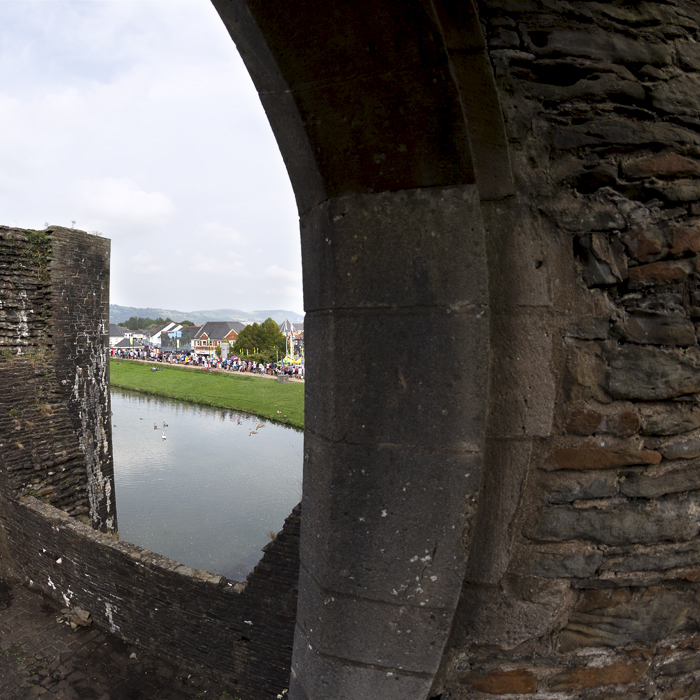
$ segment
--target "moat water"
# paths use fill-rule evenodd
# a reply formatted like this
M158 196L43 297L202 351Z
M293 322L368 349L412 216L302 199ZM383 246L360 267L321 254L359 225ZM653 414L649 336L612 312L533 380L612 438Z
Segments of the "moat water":
M277 533L294 506L301 500L303 453L303 432L246 414L115 389L111 392L117 514L120 538L168 557L188 566L224 575L235 580L243 580L262 556L261 548L270 541L270 533Z

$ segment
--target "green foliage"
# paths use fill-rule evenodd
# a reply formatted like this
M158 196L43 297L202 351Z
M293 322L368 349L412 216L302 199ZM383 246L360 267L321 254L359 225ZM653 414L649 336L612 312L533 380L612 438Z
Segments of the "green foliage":
M132 316L125 322L121 322L116 325L124 327L130 330L141 330L174 322L170 317L165 318L159 317L155 319ZM175 322L183 326L194 326L195 324L188 320Z
M245 327L239 334L237 339L232 348L232 354L252 360L251 354L259 355L260 359L255 361L273 362L285 355L285 338L277 324L272 318L268 318L261 324L254 323Z
M118 324L130 330L142 330L153 327L163 325L167 323L171 323L172 319L168 318L164 319L160 317L156 319L136 317L137 316L132 316L124 323Z
M198 403L243 411L302 428L304 427L304 385L300 383L283 383L245 374L217 372L208 372L201 369L176 366L164 366L161 371L151 373L149 364L111 360L110 365L110 381L112 386Z
M31 267L37 270L42 281L48 282L50 277L48 269L48 264L51 252L51 242L50 235L47 231L29 230L26 234L26 246L23 256L23 260Z

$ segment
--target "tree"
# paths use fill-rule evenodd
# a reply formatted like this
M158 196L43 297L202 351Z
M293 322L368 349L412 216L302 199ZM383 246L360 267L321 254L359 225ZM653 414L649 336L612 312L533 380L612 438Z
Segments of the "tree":
M263 361L274 361L285 354L285 338L273 318L268 318L261 324L254 323L245 327L239 334L237 339L233 346L233 353L240 356L253 353L260 353L267 359Z

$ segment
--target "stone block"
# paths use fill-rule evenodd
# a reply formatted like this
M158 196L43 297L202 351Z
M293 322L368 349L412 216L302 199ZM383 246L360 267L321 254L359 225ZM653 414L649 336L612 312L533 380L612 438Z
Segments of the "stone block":
M675 255L681 255L687 253L696 253L700 252L700 225L685 225L677 224L671 227L672 237L671 252Z
M578 500L584 500L614 497L618 495L618 475L612 471L577 471L563 472L557 471L542 476L540 482L546 494L547 504L560 504L571 503Z
M603 416L600 412L578 408L574 408L571 412L566 427L566 432L572 434L587 436L592 435L600 428L603 422Z
M630 437L638 433L641 426L641 422L639 416L636 411L628 410L609 417L606 422L607 431L619 437Z
M624 159L621 165L624 176L633 179L654 177L663 179L672 178L695 177L700 176L700 162L676 153L665 153L648 157Z
M658 231L646 229L642 230L634 229L622 234L621 238L625 246L630 257L641 262L648 262L650 257L659 255L662 251L662 239L661 235Z
M304 632L307 641L317 653L367 665L395 668L414 673L435 673L440 663L445 641L451 626L453 610L422 607L400 599L390 603L346 596L336 592L322 590L302 567L300 574L300 594L297 612L297 624Z
M477 452L483 443L488 371L488 321L482 313L454 313L424 309L399 312L351 311L306 314L306 352L309 363L313 362L314 370L306 379L305 423L307 429L330 439L362 444L402 445L422 449L442 449Z
M480 482L481 456L419 451L388 446L378 447L331 443L308 432L305 439L304 516L302 523L301 562L321 587L330 591L396 604L403 603L432 608L445 608L455 604L464 574L465 554L462 545L462 528L468 524L474 498Z
M489 269L489 290L491 309L516 309L520 307L550 307L552 302L551 285L551 272L557 265L556 250L544 239L539 221L534 218L530 209L513 198L500 201L482 202L482 214L487 235L486 240L489 259L498 260L498 265L491 265ZM503 225L507 221L513 225Z
M573 233L587 234L592 231L614 231L626 228L626 222L616 206L610 202L597 200L590 197L576 197L559 195L551 200L545 200L542 205L542 209L557 226Z
M611 117L593 119L588 122L559 128L551 139L556 148L566 150L588 146L597 147L614 147L617 151L623 145L629 148L676 148L679 144L700 145L700 137L679 126L662 122L642 122L638 120Z
M693 656L673 660L666 663L661 666L658 671L662 676L672 676L681 675L694 672L700 670L700 656L696 653L692 655Z
M579 539L614 546L638 544L652 544L670 540L690 540L700 532L700 524L694 514L700 505L700 496L692 494L686 497L673 495L647 502L633 501L620 504L613 503L604 508L597 507L583 508L562 505L543 508L535 525L527 528L527 536L538 541L560 542Z
M581 579L594 577L603 558L602 552L594 550L588 550L557 554L545 552L534 553L530 566L526 571L526 575L533 576L540 576L546 578L577 578Z
M686 279L693 269L692 263L684 260L676 261L661 261L629 268L629 277L630 283L634 288L652 285L666 284L680 281Z
M294 645L294 655L292 663L292 681L290 687L290 696L296 698L333 698L333 700L356 700L360 698L382 698L382 700L403 700L414 697L427 697L432 683L432 675L404 673L400 669L376 667L353 663L345 660L326 657L316 651L301 630L297 626Z
M536 693L538 684L537 678L531 670L522 668L508 671L493 671L489 673L477 673L471 672L463 675L460 679L460 683L468 687L474 691L491 695L530 695Z
M579 237L578 242L578 251L583 263L583 279L588 286L605 285L612 285L624 281L628 275L627 263L623 245L617 237L612 238L600 233L592 233Z
M548 455L543 465L545 469L587 470L594 469L611 469L633 465L651 465L658 464L662 458L661 454L653 450L647 450L600 448L582 448L555 448Z
M537 577L530 578L514 575L507 575L496 585L477 585L465 584L453 628L455 642L467 648L473 645L493 645L502 650L513 649L528 640L533 640L550 635L563 605L573 604L570 581Z
M692 541L684 543L664 543L645 548L638 548L632 551L615 554L609 554L605 559L601 567L602 571L610 571L623 573L665 571L678 568L700 567L700 546Z
M665 114L688 116L696 116L700 110L700 76L692 74L681 74L663 83L659 83L650 90L651 103L654 109Z
M624 319L617 322L614 327L617 333L625 339L635 343L674 346L688 346L697 344L695 329L693 324L686 316L676 313L640 312L632 312Z
M468 550L467 579L473 583L495 583L502 578L510 562L512 542L515 532L513 524L521 505L524 485L529 469L532 449L531 442L526 439L515 440L491 438L485 444L485 459L488 469L484 474L480 486L476 517L464 539Z
M582 594L559 637L558 650L563 653L587 647L604 646L616 647L631 644L649 644L674 634L695 630L700 613L700 596L696 586L686 586L678 588L653 587L633 593L629 590L588 591Z
M554 692L575 692L583 689L609 685L636 683L647 671L650 665L648 661L639 661L632 663L619 663L606 666L599 666L573 668L553 676L549 682L549 689Z
M700 181L686 179L684 180L677 180L667 183L663 183L652 189L657 195L671 203L684 203L695 202L700 199Z
M552 370L552 346L551 335L548 329L548 317L521 309L518 314L491 317L492 340L489 396L491 404L488 426L489 436L500 437L546 436L551 433L555 398L555 388Z
M668 403L661 404L647 404L639 407L642 424L641 433L648 435L673 435L690 431L700 427L700 411L691 405Z
M476 185L460 188L417 190L346 196L328 200L301 218L301 230L304 277L304 305L307 313L327 309L375 308L448 307L455 312L471 309L481 311L486 308L488 294L484 236Z
M533 52L540 54L561 54L567 56L581 56L585 58L596 58L611 62L624 64L637 63L659 66L669 65L672 61L672 53L670 47L660 43L651 44L650 42L636 40L598 27L587 28L584 30L557 28L548 33L544 46L532 45Z
M631 345L622 345L606 352L609 370L606 382L606 389L613 398L648 401L669 399L700 391L700 357L697 350L674 351Z
M668 494L695 490L700 489L700 472L696 463L689 466L684 464L678 465L671 469L667 467L663 472L646 474L632 474L621 480L620 485L620 492L630 498L654 498Z
M700 456L700 436L695 436L691 437L679 437L664 443L660 450L664 458L669 460L678 459L691 459Z

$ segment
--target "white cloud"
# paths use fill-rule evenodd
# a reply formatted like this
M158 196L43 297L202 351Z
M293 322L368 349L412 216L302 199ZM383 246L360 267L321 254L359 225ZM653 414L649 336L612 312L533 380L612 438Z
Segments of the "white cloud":
M100 180L75 182L73 187L76 206L80 207L87 215L103 221L118 221L139 224L146 226L159 226L166 222L175 212L175 207L167 196L160 192L147 192L139 187L129 178L104 178Z
M294 282L301 282L302 276L301 271L293 270L287 270L282 268L277 265L270 265L265 271L266 276L274 278L286 280Z
M216 257L206 256L200 253L197 253L193 256L191 269L193 273L198 273L204 275L221 275L221 282L224 282L229 275L231 278L242 277L249 278L251 275L243 261L239 260L222 259L222 257ZM209 247L207 241L203 239L196 239L196 247L202 248L208 251Z
M244 242L244 238L240 232L231 226L227 226L214 221L199 225L197 232L198 236L205 242L209 242L221 246L235 246Z
M91 0L23 0L19 2L0 1L0 224L39 228L46 222L99 231L112 240L112 301L123 305L190 308L216 308L223 289L227 292L226 306L255 309L262 294L271 307L301 310L301 262L297 212L288 176L254 87L225 28L209 0Z
M153 262L153 256L149 253L145 251L141 251L130 259L132 265L135 272L151 274L161 272L163 268Z

